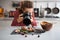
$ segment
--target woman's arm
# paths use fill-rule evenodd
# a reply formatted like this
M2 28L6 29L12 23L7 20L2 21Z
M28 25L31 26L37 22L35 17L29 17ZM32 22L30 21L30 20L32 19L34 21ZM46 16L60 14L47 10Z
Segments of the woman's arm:
M17 17L19 18L14 18L14 20L12 22L11 26L15 26L24 25L22 24L23 18L22 16L21 18L22 14L21 14Z
M23 21L23 16L22 15L24 14L20 14L17 19L18 24L19 23Z
M33 12L31 16L31 20L32 24L31 22L32 26L37 26L37 23L34 17L35 17Z
M11 26L16 26L17 23L15 18L12 22Z

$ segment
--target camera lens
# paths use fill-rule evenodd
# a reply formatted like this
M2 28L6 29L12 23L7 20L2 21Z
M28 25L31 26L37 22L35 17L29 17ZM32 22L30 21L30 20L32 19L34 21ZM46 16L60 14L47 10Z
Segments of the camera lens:
M30 23L31 25L31 23L30 19L26 18L23 20L23 22L27 27Z

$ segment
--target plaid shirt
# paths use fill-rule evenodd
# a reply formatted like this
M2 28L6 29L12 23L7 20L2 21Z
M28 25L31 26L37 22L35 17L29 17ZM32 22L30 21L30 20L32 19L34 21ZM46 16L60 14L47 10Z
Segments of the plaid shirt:
M11 26L25 26L23 23L23 21L19 23L17 21L18 15L19 17L19 13L20 12L16 11L14 13L14 20L12 22ZM32 21L31 25L33 26L37 26L36 20L34 18L34 13L32 13L32 17L31 15L33 21Z

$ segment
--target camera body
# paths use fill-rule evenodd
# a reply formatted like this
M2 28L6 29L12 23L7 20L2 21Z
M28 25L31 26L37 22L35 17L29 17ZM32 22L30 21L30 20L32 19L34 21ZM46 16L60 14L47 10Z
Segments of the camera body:
M25 12L24 14L23 12L23 18L25 19L26 18L31 19L31 16L29 12Z
M29 26L31 23L31 19L30 21L31 17L31 14L28 12L24 12L23 15L23 23L27 26Z

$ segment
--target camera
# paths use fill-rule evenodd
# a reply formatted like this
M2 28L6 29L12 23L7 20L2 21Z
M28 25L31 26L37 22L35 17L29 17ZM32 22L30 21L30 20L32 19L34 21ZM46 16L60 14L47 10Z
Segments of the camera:
M29 26L31 23L31 19L30 21L31 17L31 13L27 12L24 12L23 15L23 23L27 26Z

